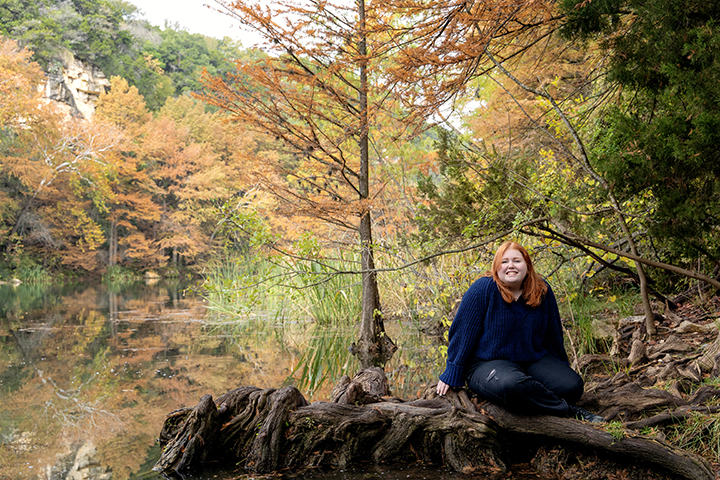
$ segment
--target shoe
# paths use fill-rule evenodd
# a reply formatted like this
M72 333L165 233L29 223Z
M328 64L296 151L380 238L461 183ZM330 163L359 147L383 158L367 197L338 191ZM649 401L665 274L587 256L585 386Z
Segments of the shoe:
M591 423L605 423L606 421L603 417L590 412L582 408L577 406L569 405L568 410L568 415L577 419L587 421Z

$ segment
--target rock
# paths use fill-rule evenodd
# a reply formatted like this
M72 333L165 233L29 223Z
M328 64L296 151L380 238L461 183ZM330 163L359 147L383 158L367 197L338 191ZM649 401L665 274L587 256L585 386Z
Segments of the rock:
M55 464L46 466L44 478L48 480L112 480L112 471L100 464L96 447L93 443L88 441L80 446L75 445L73 448L60 456Z
M648 357L652 359L657 358L662 354L673 352L689 352L694 350L693 347L685 343L676 336L671 334L664 342L649 347L647 353Z
M111 480L113 472L109 472L107 468L100 465L97 458L97 450L94 444L90 442L86 442L79 449L76 455L74 463L66 478L68 480Z
M100 70L75 58L71 52L65 51L50 65L44 90L44 95L46 99L57 104L70 116L75 116L87 119L91 118L95 111L95 107L101 93L110 87L110 82Z
M619 323L619 328L621 329L630 325L641 324L645 322L645 316L643 315L638 315L636 316L632 316L621 319Z
M33 450L35 442L34 443L33 435L29 432L20 432L16 429L9 430L11 431L0 432L0 444L8 446L13 452L29 452Z
M704 325L696 324L686 320L681 323L673 332L682 334L689 333L706 333L717 330L717 326L714 324L710 324Z
M598 319L592 320L592 334L595 339L612 341L615 335L616 330L614 326L608 322Z

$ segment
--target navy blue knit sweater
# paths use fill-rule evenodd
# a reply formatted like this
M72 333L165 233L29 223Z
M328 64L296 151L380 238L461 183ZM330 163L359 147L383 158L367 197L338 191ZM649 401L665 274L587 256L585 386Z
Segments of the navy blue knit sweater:
M464 295L449 331L448 357L444 373L440 376L440 380L453 387L460 387L465 384L468 367L478 360L504 359L519 362L538 360L547 353L567 363L568 358L564 348L561 322L556 300L550 286L539 307L528 307L522 297L511 304L505 302L493 278L484 276L473 283Z

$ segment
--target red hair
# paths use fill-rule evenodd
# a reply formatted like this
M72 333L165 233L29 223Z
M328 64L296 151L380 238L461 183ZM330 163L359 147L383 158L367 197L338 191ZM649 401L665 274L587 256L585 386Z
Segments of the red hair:
M548 289L547 285L540 275L536 272L531 259L526 249L516 242L509 241L502 244L497 250L493 260L491 271L488 272L484 275L493 277L504 300L509 303L513 302L514 298L510 288L499 279L498 272L500 270L502 259L507 250L513 249L520 252L527 265L527 273L522 284L522 295L528 305L532 307L539 306Z

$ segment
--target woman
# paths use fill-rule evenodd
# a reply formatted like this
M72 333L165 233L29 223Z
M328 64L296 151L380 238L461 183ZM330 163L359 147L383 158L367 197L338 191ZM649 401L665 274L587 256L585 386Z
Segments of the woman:
M450 387L462 387L466 382L470 389L481 397L517 413L571 416L598 423L604 419L573 405L583 395L584 381L569 365L563 341L562 327L557 303L551 288L536 272L526 250L516 242L506 242L496 251L491 270L473 284L465 294L449 331L448 357L445 371L440 377L437 387L437 394L445 395Z

